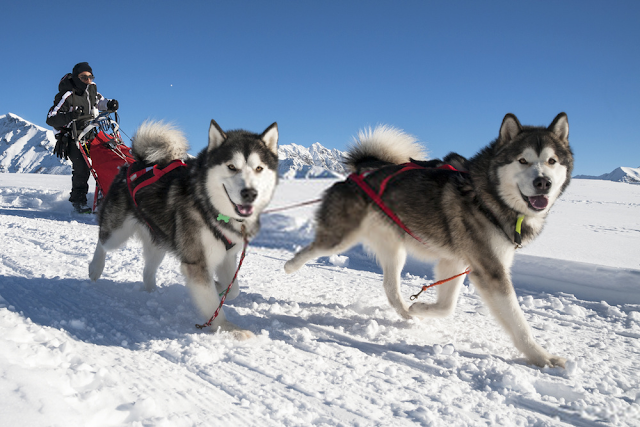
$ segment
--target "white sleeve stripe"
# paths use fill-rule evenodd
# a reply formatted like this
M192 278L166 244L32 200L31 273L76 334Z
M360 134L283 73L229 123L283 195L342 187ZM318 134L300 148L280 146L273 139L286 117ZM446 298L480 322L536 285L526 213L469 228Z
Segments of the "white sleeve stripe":
M66 100L72 93L71 91L67 91L62 97L60 102L56 105L54 109L53 109L49 112L48 117L51 117L56 115L61 107L64 103Z

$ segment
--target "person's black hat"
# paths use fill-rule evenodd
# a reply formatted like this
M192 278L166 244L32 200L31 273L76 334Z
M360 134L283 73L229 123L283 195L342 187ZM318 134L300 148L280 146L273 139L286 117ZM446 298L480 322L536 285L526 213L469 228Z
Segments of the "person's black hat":
M88 62L80 62L73 67L73 71L72 72L73 76L77 76L81 73L87 71L93 74L92 69L89 65Z

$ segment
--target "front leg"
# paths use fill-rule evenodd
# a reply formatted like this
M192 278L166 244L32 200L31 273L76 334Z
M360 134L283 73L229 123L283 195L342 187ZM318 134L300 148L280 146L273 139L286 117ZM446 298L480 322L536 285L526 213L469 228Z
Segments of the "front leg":
M219 295L225 292L232 280L233 284L225 300L230 301L236 298L240 293L238 281L238 278L233 280L236 273L238 270L238 259L237 255L239 251L237 250L229 250L225 255L222 262L220 264L216 269L217 280L214 284Z
M534 337L518 302L510 277L503 271L497 271L487 272L473 266L470 279L475 285L481 296L493 314L510 336L516 348L524 354L528 362L541 367L547 365L564 367L566 359L549 353L536 342Z
M383 271L383 286L388 300L391 305L401 317L408 319L412 317L405 302L402 297L400 292L401 282L401 272L404 266L406 259L406 251L402 245L395 240L387 239L382 238L376 241L370 241L369 244L374 251L377 259Z
M435 303L427 303L417 302L411 305L409 312L418 317L444 317L453 314L457 303L460 290L464 281L465 276L463 275L451 280L436 287L437 298ZM453 277L465 271L466 266L464 262L460 260L441 259L435 268L435 278L438 281Z
M215 312L220 303L220 299L204 262L190 264L182 262L182 271L186 278L186 282L194 303L198 309L204 321L208 321ZM227 320L222 308L219 313L210 326L211 331L216 332L219 330L231 332L236 339L242 340L255 337L253 333L247 330L244 330Z

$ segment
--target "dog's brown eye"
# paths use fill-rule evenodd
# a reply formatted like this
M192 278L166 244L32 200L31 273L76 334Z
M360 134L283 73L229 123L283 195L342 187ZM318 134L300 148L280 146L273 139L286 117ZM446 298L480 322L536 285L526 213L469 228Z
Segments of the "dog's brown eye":
M262 166L258 166L255 170L257 171L255 172L261 172L263 171L263 167Z
M528 163L527 162L526 159L522 158L520 158L519 161L519 163L524 165Z
M230 164L229 166L228 164L228 169L231 171L235 171L233 172L237 171L237 169L234 165Z
M552 158L550 158L548 162L550 165L554 165L557 162L556 159Z

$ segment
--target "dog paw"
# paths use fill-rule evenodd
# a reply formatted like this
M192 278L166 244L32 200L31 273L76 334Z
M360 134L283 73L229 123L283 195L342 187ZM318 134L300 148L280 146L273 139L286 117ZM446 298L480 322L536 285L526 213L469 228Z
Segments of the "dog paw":
M284 266L284 270L286 274L291 274L298 270L299 268L300 267L296 267L292 260L290 260L286 262Z
M104 267L104 260L102 263L94 261L89 264L89 277L91 281L97 281L100 277L103 271Z
M565 368L565 366L567 359L562 357L557 356L550 354L545 351L544 353L531 356L527 356L527 361L532 364L542 368L546 366L553 367L558 367Z
M239 341L243 341L248 339L255 338L255 334L248 330L243 329L236 325L230 322L226 321L214 327L212 324L211 328L213 332L225 332L229 334L233 338Z
M398 315L404 319L411 319L415 316L409 312L405 307L394 307L395 311L399 314Z
M421 319L427 317L445 317L451 314L452 310L449 308L445 308L441 307L436 304L430 304L426 303L416 302L410 306L409 311L410 314Z
M231 334L233 338L239 341L242 341L255 338L256 337L254 333L248 330L235 330L237 331L232 331Z

